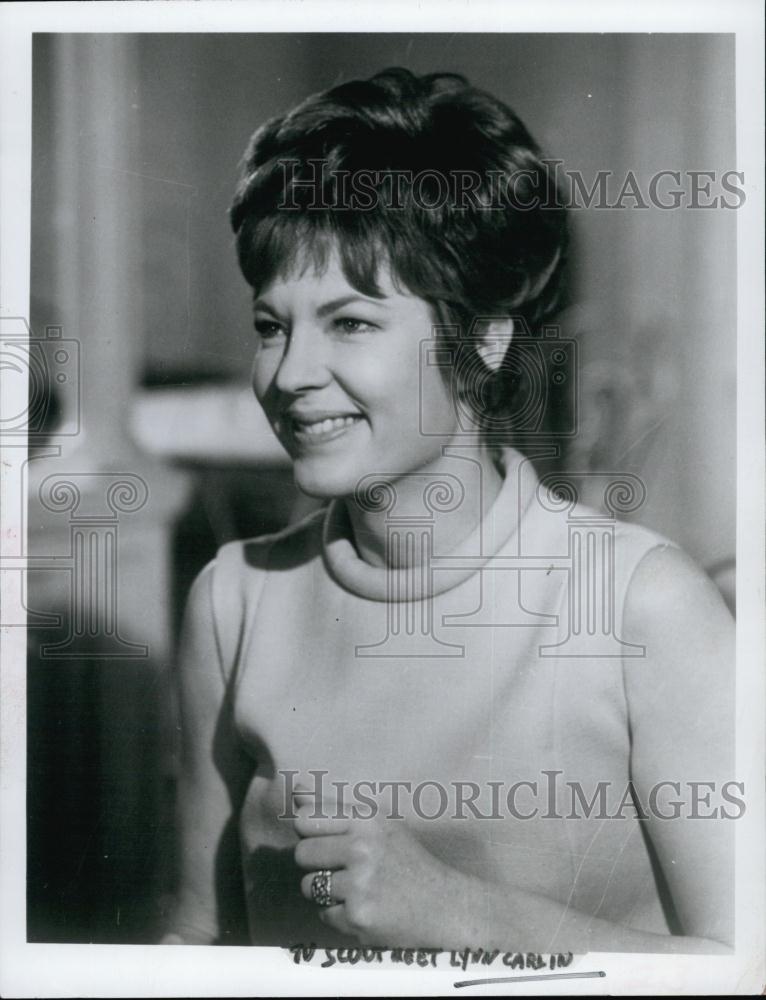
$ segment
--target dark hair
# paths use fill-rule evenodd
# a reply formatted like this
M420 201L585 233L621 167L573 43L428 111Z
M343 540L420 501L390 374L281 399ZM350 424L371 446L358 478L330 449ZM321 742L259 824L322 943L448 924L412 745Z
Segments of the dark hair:
M310 97L286 115L269 120L251 137L230 214L242 273L257 292L290 267L299 253L308 253L321 268L331 246L337 243L346 280L366 295L380 295L376 277L382 259L391 265L392 279L432 305L440 322L453 324L467 337L475 317L513 315L534 335L560 305L567 240L566 212L559 201L553 164L545 161L522 121L504 104L457 74L440 73L418 76L403 68L391 68L364 80L352 81ZM515 392L518 368L509 356L481 392L484 419L501 413Z

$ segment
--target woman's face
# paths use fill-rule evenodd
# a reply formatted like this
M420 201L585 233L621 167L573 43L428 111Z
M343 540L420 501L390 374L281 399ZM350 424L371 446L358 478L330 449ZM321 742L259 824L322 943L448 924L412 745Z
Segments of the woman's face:
M378 282L383 298L369 298L347 283L336 251L331 252L326 269L319 271L312 265L297 267L285 278L279 278L262 291L255 303L256 348L252 373L253 389L275 432L293 460L296 484L309 495L322 498L350 496L362 477L373 472L391 480L436 462L458 426L450 392L438 367L420 365L420 342L432 336L433 316L428 302L394 288L389 271L382 267ZM427 411L429 428L443 429L443 437L425 436L420 431L422 411Z

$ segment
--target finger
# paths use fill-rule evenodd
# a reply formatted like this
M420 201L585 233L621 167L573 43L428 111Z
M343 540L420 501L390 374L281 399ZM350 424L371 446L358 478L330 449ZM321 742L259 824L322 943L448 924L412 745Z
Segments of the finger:
M333 790L326 788L322 785L318 787L310 788L298 782L291 792L294 808L310 808L324 815L335 815L338 811L338 794L333 794Z
M292 796L295 807L304 807L308 805L313 806L317 796L315 792L301 785L297 785L292 791Z
M346 866L349 854L349 839L346 835L308 836L298 842L295 847L294 856L296 864L300 867L309 870L342 868Z
M300 837L318 837L330 835L340 835L346 833L350 828L350 820L346 818L336 818L330 813L326 813L322 816L315 817L312 809L302 808L297 810L293 826Z
M332 899L336 903L344 902L350 889L350 878L349 873L343 870L332 871L330 882L330 891ZM305 875L301 880L300 887L302 895L307 899L313 901L312 889L313 881L318 871L313 871ZM322 907L317 904L319 910L331 909L334 907Z
M319 917L321 921L338 932L351 937L356 936L349 924L346 917L345 906L342 904L319 909Z
M292 792L294 810L309 809L316 818L342 818L349 815L350 810L346 806L342 794L339 794L337 789L329 789L322 786L318 789L311 790L301 785L297 785Z

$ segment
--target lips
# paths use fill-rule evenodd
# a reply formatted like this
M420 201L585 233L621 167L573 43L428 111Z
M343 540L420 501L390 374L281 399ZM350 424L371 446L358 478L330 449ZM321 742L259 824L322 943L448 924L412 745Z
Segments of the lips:
M332 413L325 411L310 413L299 413L287 411L286 415L287 419L286 423L294 439L302 443L318 443L334 439L342 435L350 428L362 420L362 415L354 413Z
M359 416L349 414L331 417L326 417L319 419L312 419L291 417L291 422L294 429L311 434L320 434L325 433L348 426L360 419Z

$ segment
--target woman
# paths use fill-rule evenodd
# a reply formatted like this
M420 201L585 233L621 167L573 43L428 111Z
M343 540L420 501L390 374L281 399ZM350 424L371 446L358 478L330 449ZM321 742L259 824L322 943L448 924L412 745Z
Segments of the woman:
M523 125L507 107L455 75L417 76L398 68L317 95L254 134L231 213L242 272L254 291L254 392L293 462L296 485L326 506L279 535L226 545L198 578L189 597L180 661L183 755L180 795L182 881L170 942L236 942L246 912L251 942L561 951L718 951L732 943L732 823L742 805L731 782L733 649L729 616L713 586L676 547L652 533L581 505L539 482L530 459L556 454L541 427L535 377L551 374L540 331L561 300L567 224L551 171ZM508 445L521 434L528 455Z

